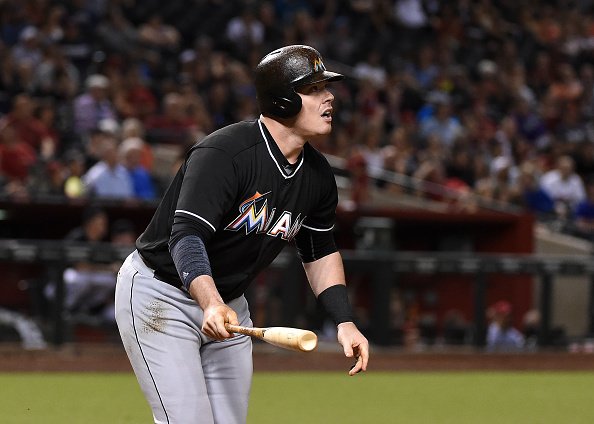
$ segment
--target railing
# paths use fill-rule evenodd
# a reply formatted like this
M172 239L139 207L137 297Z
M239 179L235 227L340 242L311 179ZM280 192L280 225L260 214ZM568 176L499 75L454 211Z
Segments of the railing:
M370 338L377 344L386 345L390 343L388 338L390 317L389 298L391 281L403 274L422 274L426 275L455 274L474 276L474 345L479 348L485 346L486 320L486 302L487 276L493 274L530 275L541 279L540 299L538 307L541 314L539 345L544 346L548 345L551 328L553 279L557 276L583 276L590 279L590 292L588 316L590 333L594 333L594 259L587 255L485 254L473 254L465 252L411 252L343 250L342 254L347 274L363 273L370 279L370 294L373 307L370 312L371 330ZM132 250L132 246L116 246L105 243L94 244L39 240L0 240L0 261L24 263L34 263L43 262L49 269L60 270L68 263L79 261L104 262L122 261ZM303 278L300 262L292 252L285 251L271 264L273 268L284 270L286 292L283 296L283 317L290 320L295 317L297 308L294 295L300 284L296 281ZM54 305L52 342L57 345L63 342L63 316L60 296L64 294L61 278L56 278L58 283L56 301Z

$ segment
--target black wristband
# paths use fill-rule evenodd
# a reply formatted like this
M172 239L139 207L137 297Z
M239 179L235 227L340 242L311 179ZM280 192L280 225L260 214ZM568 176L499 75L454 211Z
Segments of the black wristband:
M336 325L345 322L354 322L354 315L350 305L346 286L343 284L338 284L327 288L318 295L318 301L324 308L328 315L332 318Z

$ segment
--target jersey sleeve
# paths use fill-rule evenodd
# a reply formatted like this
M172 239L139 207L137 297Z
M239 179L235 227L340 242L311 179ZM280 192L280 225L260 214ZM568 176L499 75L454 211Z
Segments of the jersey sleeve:
M326 178L320 201L317 207L309 213L302 226L302 227L311 231L324 232L330 232L334 227L336 219L336 209L338 202L338 195L336 183L333 175L331 172L326 175Z
M295 239L295 243L297 247L298 254L305 263L314 261L337 251L332 230L333 230L336 219L336 210L338 199L337 188L333 174L331 172L326 175L326 182L319 206L309 213Z
M186 221L191 220L201 227L207 229L211 236L217 230L224 214L232 207L237 191L238 181L233 159L225 152L215 148L203 147L192 151L186 162L186 168L174 216L174 225L176 220Z

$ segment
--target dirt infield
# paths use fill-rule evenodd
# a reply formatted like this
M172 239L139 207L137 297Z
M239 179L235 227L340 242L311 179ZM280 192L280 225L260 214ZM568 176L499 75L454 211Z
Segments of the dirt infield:
M515 354L489 354L471 350L410 353L396 349L378 349L372 350L372 358L369 369L375 371L453 371L476 370L554 370L565 371L594 370L594 354L557 352L546 352ZM81 345L69 345L58 349L52 348L41 351L25 351L16 346L0 346L0 372L51 371L130 372L131 368L122 348L115 344L85 344ZM320 346L317 351L309 353L295 353L257 344L254 348L254 370L259 371L346 371L352 362L333 347Z

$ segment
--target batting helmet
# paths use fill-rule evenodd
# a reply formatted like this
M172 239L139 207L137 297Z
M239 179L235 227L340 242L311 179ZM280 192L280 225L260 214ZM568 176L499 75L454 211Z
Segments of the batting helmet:
M327 71L322 61L320 53L314 48L303 45L292 45L275 50L264 57L257 66L255 70L255 82L258 104L263 114L281 118L289 118L298 114L302 105L301 98L294 89L300 86L325 81L336 81L342 79L343 75L333 72Z

